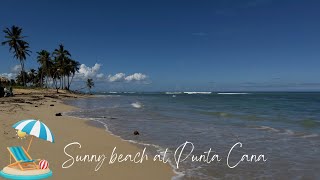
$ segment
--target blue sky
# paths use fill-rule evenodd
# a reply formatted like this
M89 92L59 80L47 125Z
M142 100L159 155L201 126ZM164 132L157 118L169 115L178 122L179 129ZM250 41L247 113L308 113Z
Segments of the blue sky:
M35 0L31 1L11 0L1 1L0 22L0 29L14 25L22 27L33 52L26 62L27 68L37 68L36 57L36 52L42 49L53 51L61 42L72 53L72 57L91 69L96 63L102 65L95 71L88 74L96 79L96 90L115 91L119 90L132 91L240 91L271 90L320 90L320 25L319 21L320 13L320 1L288 0L214 0L145 0L89 1ZM0 51L0 73L11 73L12 69L18 62L14 60L6 47L1 46ZM118 73L123 73L118 82L109 80ZM135 80L129 81L130 77L139 77ZM139 72L139 76L129 76ZM79 78L78 87L83 82ZM98 73L102 78L97 78ZM3 32L1 38L3 40Z

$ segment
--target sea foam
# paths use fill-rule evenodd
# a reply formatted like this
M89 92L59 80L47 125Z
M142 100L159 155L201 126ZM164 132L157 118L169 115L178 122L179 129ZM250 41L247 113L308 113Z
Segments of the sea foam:
M186 94L211 94L213 92L183 92Z
M135 108L139 108L138 109L143 107L143 104L139 102L134 102L136 103L131 103L131 106Z
M251 94L249 93L243 93L245 92L241 93L243 92L239 93L235 93L229 92L231 93L218 93L216 94L225 95L239 95L244 94L242 95L247 94Z

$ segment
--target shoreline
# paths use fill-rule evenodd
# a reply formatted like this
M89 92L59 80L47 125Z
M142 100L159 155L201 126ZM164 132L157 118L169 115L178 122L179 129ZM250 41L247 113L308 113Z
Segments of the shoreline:
M98 128L91 125L88 119L82 121L75 117L71 116L65 115L66 112L77 110L78 108L63 103L63 100L90 97L88 96L64 93L54 94L50 90L19 89L15 90L16 97L0 98L1 114L1 130L3 134L0 139L2 144L0 153L4 154L0 163L1 169L9 164L9 154L5 147L21 145L25 147L29 141L29 137L25 140L17 139L16 132L11 126L16 122L23 119L39 119L47 125L55 135L56 143L52 144L43 140L35 139L29 152L32 158L39 159L37 158L49 160L50 168L53 172L53 179L62 179L71 178L86 179L90 178L97 179L106 179L104 178L114 179L172 179L175 175L174 171L170 165L150 160L144 162L140 164L135 164L131 162L124 162L112 164L105 163L97 173L94 169L97 163L93 162L75 162L72 167L65 169L62 168L62 164L69 159L64 152L65 146L73 142L77 142L81 143L82 148L70 147L70 152L74 155L101 154L103 153L107 155L111 153L113 148L117 146L117 152L123 154L134 154L141 151L137 146L108 132L103 128ZM56 113L62 113L62 116L55 116Z
M122 141L128 143L133 146L138 148L139 149L143 149L143 147L150 147L156 151L158 151L157 152L165 150L161 146L154 144L150 144L139 142L134 140L130 140L124 139L120 136L118 135L116 135L108 129L108 125L105 123L95 118L84 118L71 115L68 115L68 113L73 112L77 112L77 110L81 110L82 109L71 105L71 106L76 108L71 111L63 112L64 115L72 118L76 118L80 120L81 121L85 121L85 123L89 126L100 129L104 129L103 130L110 135L120 139ZM171 178L173 180L178 180L185 175L184 173L180 172L178 172L170 159L168 161L168 165L170 166L174 174ZM92 98L95 98L95 96L92 96ZM155 155L151 153L153 156ZM149 154L149 152L146 153Z
M84 118L75 117L81 119L86 120L86 124L88 124L88 126L92 126L96 128L104 129L105 131L111 135L121 139L121 141L127 142L128 143L140 149L144 147L150 147L156 151L159 152L159 151L163 152L164 150L164 148L156 144L149 144L140 142L133 140L127 140L118 135L116 135L109 130L107 124L104 123L98 120L88 120ZM168 164L171 167L174 174L171 179L174 180L178 180L185 175L184 173L180 172L178 172L172 162L172 160L168 159ZM70 117L74 117L76 116L72 116ZM155 155L151 153L153 156Z

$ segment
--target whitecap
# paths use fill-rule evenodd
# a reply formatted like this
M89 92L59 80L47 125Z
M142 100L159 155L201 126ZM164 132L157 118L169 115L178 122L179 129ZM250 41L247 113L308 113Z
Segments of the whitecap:
M213 92L183 92L186 94L211 94Z
M143 104L139 102L134 102L136 103L131 103L131 106L135 108L139 108L138 109L143 107Z
M168 95L175 94L182 94L182 92L165 92L165 94L170 94Z
M295 133L291 130L287 130L289 129L285 130L284 134L290 135L294 135Z
M252 93L245 93L243 92L239 93L235 93L231 92L229 93L218 93L216 94L223 95L239 95L250 94Z
M315 134L311 134L300 136L303 138L309 138L318 137L320 135L313 133Z
M279 132L280 130L267 126L261 126L253 128L255 129L266 130L275 132Z

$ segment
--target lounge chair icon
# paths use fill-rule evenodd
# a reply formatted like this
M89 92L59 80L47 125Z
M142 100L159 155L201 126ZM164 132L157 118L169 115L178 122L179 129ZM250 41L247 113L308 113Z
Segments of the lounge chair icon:
M17 130L17 135L24 136L27 134L31 137L27 150L21 146L17 146L7 147L10 154L10 164L2 169L0 172L0 177L8 179L17 179L22 180L29 179L27 180L33 179L31 180L40 179L44 179L48 178L52 176L52 171L48 167L48 163L46 160L34 159L29 155L30 146L34 137L48 141L54 143L54 137L49 128L43 123L38 120L32 119L27 120L23 120L16 123L12 126ZM12 162L12 158L13 158L15 162Z
M34 162L39 161L41 160L39 159L35 159L37 160L32 159L31 157L23 147L19 146L15 146L11 147L7 147L8 150L10 154L10 163L8 166L8 167L12 167L17 166L23 171L26 170L30 170L39 169L39 166ZM12 156L13 158L16 162L12 163L11 162Z

